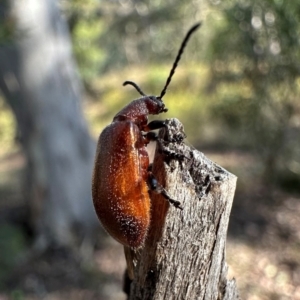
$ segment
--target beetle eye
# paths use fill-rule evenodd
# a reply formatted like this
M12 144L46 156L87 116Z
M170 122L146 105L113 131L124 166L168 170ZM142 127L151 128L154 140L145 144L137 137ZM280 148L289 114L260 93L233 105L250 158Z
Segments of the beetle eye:
M167 112L168 110L165 106L165 105L162 101L161 99L161 111L163 112Z
M165 104L160 100L159 99L158 105L161 112L165 112L169 109L165 108Z

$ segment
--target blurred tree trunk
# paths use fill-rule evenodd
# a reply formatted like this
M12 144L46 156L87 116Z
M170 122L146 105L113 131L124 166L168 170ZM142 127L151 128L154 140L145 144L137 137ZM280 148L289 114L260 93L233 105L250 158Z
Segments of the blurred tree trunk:
M88 232L97 224L91 201L90 181L94 152L94 144L89 134L80 105L81 85L72 56L70 40L66 22L62 17L56 0L14 0L0 3L1 24L14 29L11 37L2 42L0 49L0 88L4 96L11 107L17 121L20 139L27 161L25 192L30 204L31 222L43 247L54 242L59 245L69 245L73 243L80 233L84 235Z

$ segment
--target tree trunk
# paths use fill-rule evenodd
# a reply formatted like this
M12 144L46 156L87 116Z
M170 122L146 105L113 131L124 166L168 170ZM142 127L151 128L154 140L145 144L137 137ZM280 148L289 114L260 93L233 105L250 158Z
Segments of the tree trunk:
M182 141L184 136L182 124L175 119L170 119L167 128L160 132L160 136L168 143L160 142L154 161L153 171L158 181L162 183L173 198L182 202L183 210L177 209L171 205L160 195L155 194L151 195L152 203L152 222L144 248L138 251L131 250L131 254L137 258L137 262L134 262L134 277L129 294L129 299L206 299L239 299L235 280L227 280L227 268L225 260L225 250L227 229L236 183L236 177L209 160L201 153L185 145Z
M72 244L79 231L84 234L90 231L97 222L91 200L90 182L94 153L94 143L89 135L86 123L83 116L80 103L81 93L81 85L72 56L70 40L66 22L61 16L58 6L58 1L52 0L15 0L1 3L2 18L4 16L3 24L9 24L14 27L13 37L0 47L0 87L16 118L20 135L20 139L27 161L26 184L26 194L30 203L32 223L43 245L54 242L60 245L68 245Z

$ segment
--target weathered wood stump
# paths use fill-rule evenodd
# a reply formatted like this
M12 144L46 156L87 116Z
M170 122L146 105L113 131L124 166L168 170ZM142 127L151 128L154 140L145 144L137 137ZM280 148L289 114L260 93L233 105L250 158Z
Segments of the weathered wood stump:
M173 198L182 202L183 210L177 209L171 205L159 194L151 193L152 205L152 218L151 225L145 245L141 250L127 250L127 260L133 269L134 276L128 297L130 300L145 299L161 300L166 299L206 299L239 299L235 279L227 280L227 266L225 260L225 251L228 223L236 185L236 177L204 156L201 152L187 146L182 142L185 136L182 125L177 119L169 119L167 127L160 131L160 137L153 164L153 172L155 176ZM134 265L129 261L134 256Z

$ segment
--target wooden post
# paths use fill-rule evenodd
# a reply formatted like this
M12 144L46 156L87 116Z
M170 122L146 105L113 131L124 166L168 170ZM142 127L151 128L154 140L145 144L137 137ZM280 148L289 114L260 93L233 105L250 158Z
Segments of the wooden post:
M235 280L227 280L227 266L225 260L226 237L230 213L236 185L236 177L204 156L201 152L187 146L183 142L184 134L182 125L177 119L170 119L166 128L160 131L161 142L157 148L153 165L153 172L155 176L173 198L180 201L183 207L182 211L172 206L159 194L152 193L152 222L144 248L136 251L132 250L137 258L134 264L134 276L128 297L132 300L143 299L159 300L166 299L203 299L207 300L232 299L239 299Z

